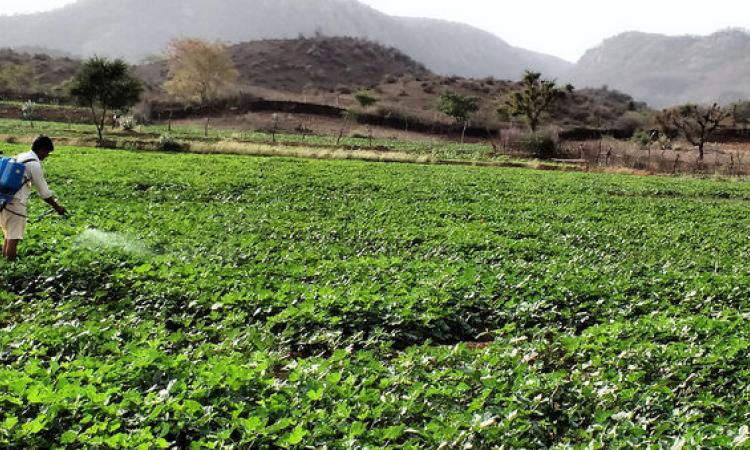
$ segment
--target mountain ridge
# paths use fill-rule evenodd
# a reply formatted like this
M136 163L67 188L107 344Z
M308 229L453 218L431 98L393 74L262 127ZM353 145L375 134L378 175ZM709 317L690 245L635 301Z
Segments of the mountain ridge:
M317 35L359 37L397 48L436 73L472 77L494 76L499 78L518 79L525 69L537 70L549 77L561 77L573 65L563 59L514 47L491 33L460 23L429 19L389 16L355 0L227 0L220 2L206 0L132 0L128 3L111 0L79 0L74 3L48 12L14 16L0 16L0 47L33 46L44 47L81 56L99 55L124 57L132 62L162 51L171 38L188 36L234 43L267 39L284 39Z
M738 100L750 98L750 81L744 76L750 69L750 32L736 28L722 30L706 36L691 35L675 36L631 31L608 38L598 46L591 49L578 61L567 77L578 87L595 87L606 85L625 92L656 107L667 107L689 102L700 103L730 103Z

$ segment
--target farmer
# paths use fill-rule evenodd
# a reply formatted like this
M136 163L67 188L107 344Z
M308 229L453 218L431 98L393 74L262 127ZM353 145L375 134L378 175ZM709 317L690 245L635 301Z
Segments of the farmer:
M17 248L19 241L23 239L27 220L27 202L31 192L31 185L33 184L41 198L46 202L60 215L66 215L66 210L55 199L49 189L43 173L41 162L54 150L53 142L49 137L41 136L33 142L31 151L19 155L14 158L17 162L25 164L26 169L23 186L16 194L12 202L0 211L0 226L4 235L3 256L9 261L15 261L17 257Z

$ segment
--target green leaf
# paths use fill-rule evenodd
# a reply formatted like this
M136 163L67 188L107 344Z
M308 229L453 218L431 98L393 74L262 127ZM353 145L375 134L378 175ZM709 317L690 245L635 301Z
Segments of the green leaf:
M18 422L18 418L15 416L9 416L3 421L3 425L2 423L4 429L9 430L13 428Z
M303 438L309 433L303 426L299 425L290 433L286 439L286 442L292 445L296 445L302 442Z
M326 381L329 383L334 385L339 383L341 381L342 375L340 372L333 372L335 373L328 374L326 377Z
M22 431L26 434L36 434L45 428L47 416L45 414L41 414L33 420L22 425Z
M268 422L268 418L254 417L250 417L250 418L243 420L242 424L246 432L255 433L264 428Z
M364 423L360 421L355 421L357 422L352 423L349 429L348 435L351 438L357 437L365 433L366 429L366 427Z
M314 401L318 401L322 400L324 392L324 388L320 387L322 388L320 388L316 390L310 390L307 392L307 396L310 400Z
M153 266L151 264L147 263L133 269L133 273L134 272L138 274L142 274L150 272L153 270Z
M61 435L60 442L63 444L70 444L76 441L77 439L78 434L76 432L72 431L67 431Z
M402 426L393 426L389 427L384 430L384 438L388 440L394 440L399 438L404 432L405 426L401 425Z

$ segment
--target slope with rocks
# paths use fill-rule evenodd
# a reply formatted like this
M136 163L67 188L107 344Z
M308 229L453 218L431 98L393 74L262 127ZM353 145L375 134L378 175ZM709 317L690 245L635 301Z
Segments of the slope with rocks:
M290 93L346 91L377 85L386 77L401 77L407 75L423 77L431 74L426 68L398 50L361 39L340 37L331 38L321 37L283 40L265 40L235 44L228 48L240 76L239 82L243 86L266 89ZM166 61L157 61L136 67L136 73L151 87L159 87L168 77L168 67Z

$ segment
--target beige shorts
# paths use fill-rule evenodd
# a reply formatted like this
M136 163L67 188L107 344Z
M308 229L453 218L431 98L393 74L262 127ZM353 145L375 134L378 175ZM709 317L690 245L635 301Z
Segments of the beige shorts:
M27 221L27 218L22 215L11 213L8 209L3 209L0 213L0 227L4 235L5 240L23 240Z

